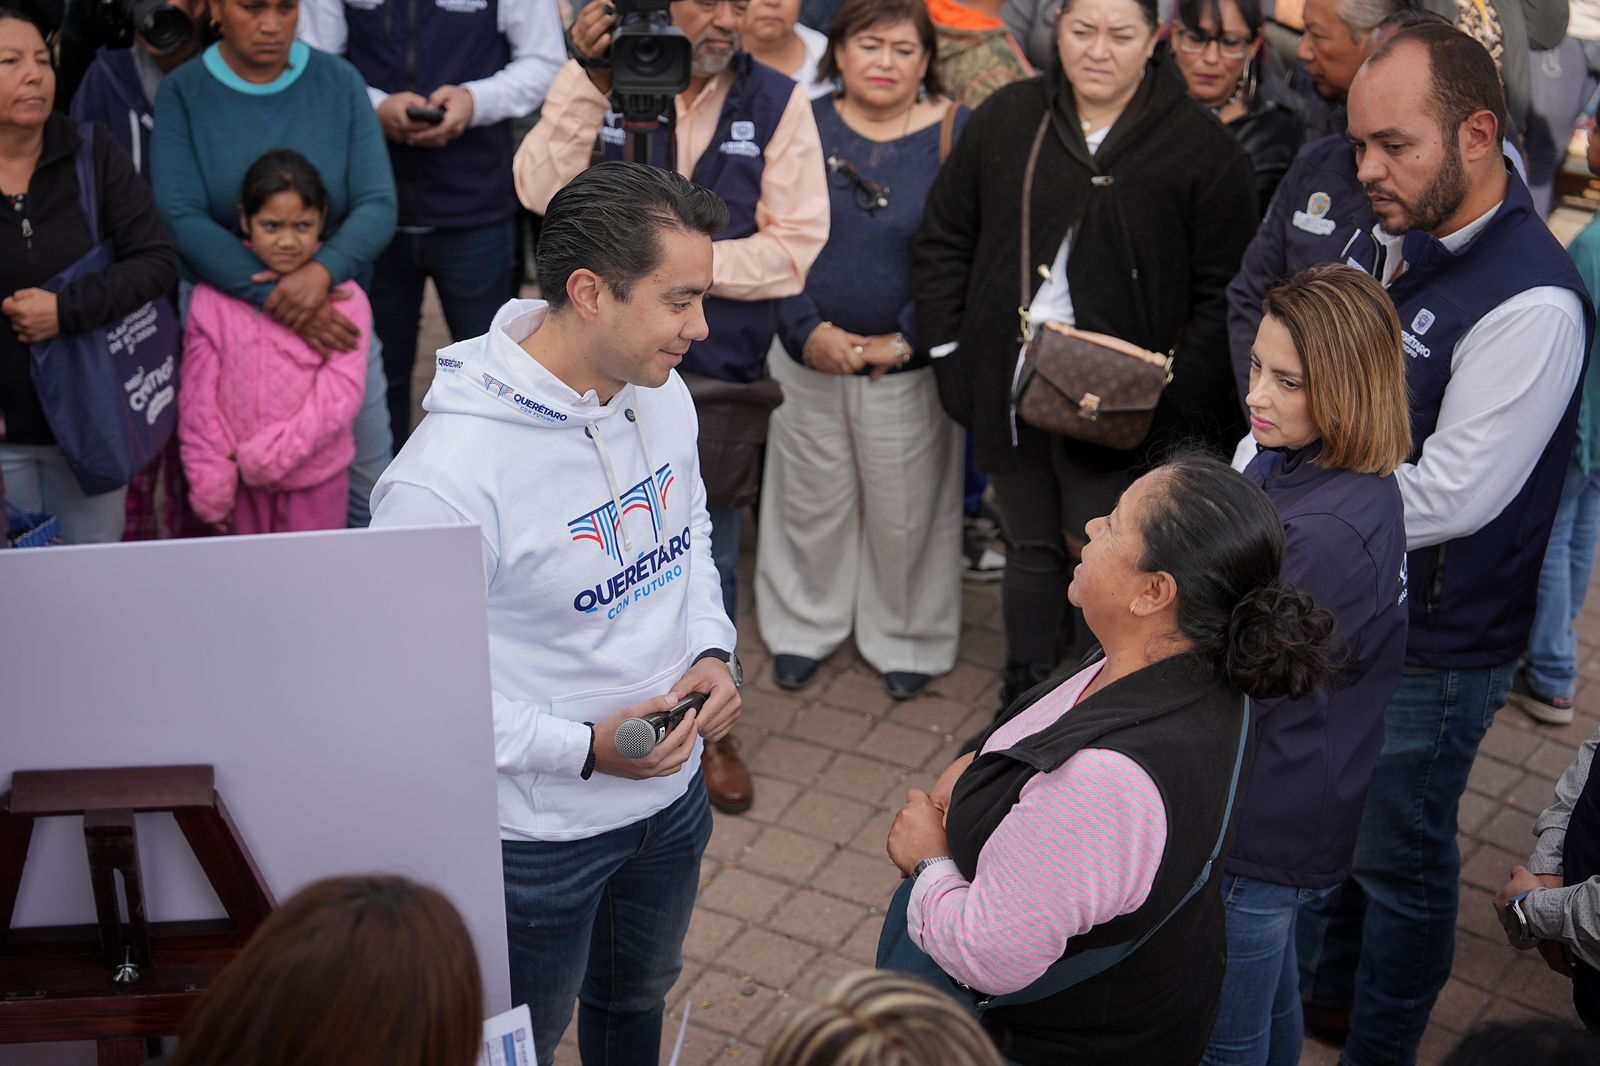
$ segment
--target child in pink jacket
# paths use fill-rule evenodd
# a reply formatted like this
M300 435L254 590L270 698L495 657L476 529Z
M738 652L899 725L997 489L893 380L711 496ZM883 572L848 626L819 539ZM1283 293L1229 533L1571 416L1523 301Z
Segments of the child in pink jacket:
M186 329L178 436L193 509L200 518L241 534L341 528L346 525L349 466L355 455L353 424L364 395L373 314L365 294L352 280L334 289L337 307L361 332L355 350L320 355L305 340L255 307L201 283L194 289ZM310 262L319 245L328 214L328 194L316 169L300 153L277 149L259 158L246 174L240 205L241 224L253 250L270 272L284 278Z

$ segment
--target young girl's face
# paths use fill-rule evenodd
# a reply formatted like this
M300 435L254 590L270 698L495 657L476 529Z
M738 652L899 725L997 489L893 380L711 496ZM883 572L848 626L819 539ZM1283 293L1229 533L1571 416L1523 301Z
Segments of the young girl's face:
M325 213L309 208L296 191L286 190L271 196L253 216L245 216L241 208L241 224L257 255L269 269L281 275L288 275L310 261L318 246L325 222Z

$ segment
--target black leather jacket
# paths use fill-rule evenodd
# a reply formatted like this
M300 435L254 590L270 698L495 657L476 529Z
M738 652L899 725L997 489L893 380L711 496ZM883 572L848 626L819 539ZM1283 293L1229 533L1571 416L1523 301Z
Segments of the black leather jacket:
M1262 94L1258 95L1251 111L1226 125L1250 156L1256 175L1257 198L1263 216L1277 186L1293 161L1304 140L1306 125L1302 114L1292 106Z

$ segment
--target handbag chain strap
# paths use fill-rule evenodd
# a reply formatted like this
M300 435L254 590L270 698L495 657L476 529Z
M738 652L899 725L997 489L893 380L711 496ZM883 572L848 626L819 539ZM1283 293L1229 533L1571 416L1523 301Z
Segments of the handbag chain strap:
M1025 344L1032 342L1033 330L1030 308L1031 298L1030 265L1031 258L1030 237L1031 213L1031 197L1036 169L1043 141L1047 131L1050 117L1048 110L1042 117L1031 146L1024 173L1021 206L1021 244L1020 303L1018 309L1022 338Z

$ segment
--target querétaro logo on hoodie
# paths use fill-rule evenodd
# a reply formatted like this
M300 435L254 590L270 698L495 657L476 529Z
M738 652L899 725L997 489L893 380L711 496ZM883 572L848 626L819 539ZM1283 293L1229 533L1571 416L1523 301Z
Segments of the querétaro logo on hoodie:
M689 549L691 530L687 527L663 540L663 528L667 515L667 498L676 482L669 463L613 500L607 500L594 509L566 524L573 544L594 544L622 569L607 580L578 592L572 604L579 613L593 613L608 606L607 618L614 619L624 608L683 576L683 564L679 560ZM632 563L624 561L627 549L622 525L632 513L647 516L652 540L650 547L638 551Z
M516 391L515 387L503 382L487 373L482 373L481 376L486 392L515 406L525 414L549 425L560 425L568 420L568 414L550 408Z

